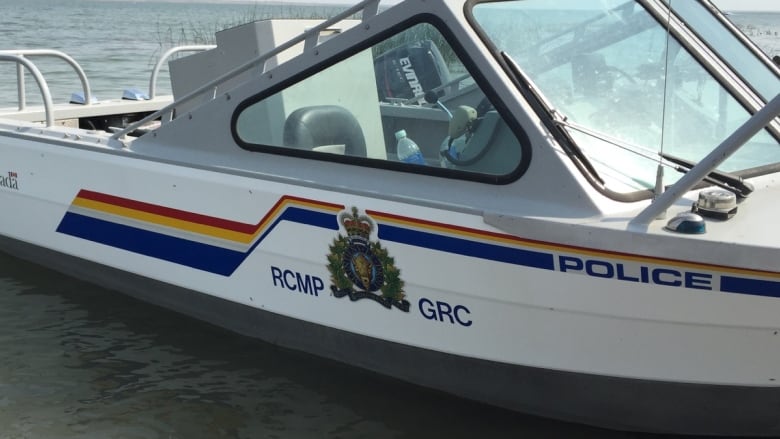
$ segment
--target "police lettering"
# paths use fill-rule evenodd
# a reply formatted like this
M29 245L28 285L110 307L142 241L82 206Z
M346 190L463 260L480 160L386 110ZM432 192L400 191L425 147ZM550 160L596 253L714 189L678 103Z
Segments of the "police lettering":
M286 289L290 291L295 291L314 296L318 296L320 292L324 290L324 283L321 278L311 275L301 273L286 269L282 269L272 266L271 269L272 278L274 286Z
M627 266L622 263L615 263L601 260L589 259L582 259L571 256L559 256L559 271L564 272L575 272L598 278L611 279L664 286L689 288L696 289L712 290L712 274L683 271L667 268L655 268L639 265L631 265Z
M471 326L473 322L468 317L470 313L469 309L462 305L451 306L450 304L440 301L432 301L426 298L420 298L418 305L421 313L427 320L436 320L440 322L448 322L451 324L458 324L465 327Z

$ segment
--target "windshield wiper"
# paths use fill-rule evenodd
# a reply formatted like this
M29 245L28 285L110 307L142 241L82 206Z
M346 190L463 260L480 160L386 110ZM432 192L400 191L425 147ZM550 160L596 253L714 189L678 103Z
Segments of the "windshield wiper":
M554 121L559 125L580 132L588 136L593 137L619 148L686 175L697 163L662 152L652 151L633 145L604 133L578 124L569 120L565 115L559 115L562 116ZM723 171L711 170L702 180L709 184L723 188L736 194L739 198L744 199L754 191L754 187L740 177ZM661 158L654 157L657 153Z
M629 144L620 139L615 138L599 131L591 129L570 121L564 115L562 120L555 120L559 125L598 139L619 148L686 175L697 163L665 153L647 150L643 151L641 147ZM739 198L744 199L755 190L753 186L738 176L717 170L711 170L702 180L708 183L722 188L735 193ZM655 154L659 154L660 158L655 157Z
M697 163L661 152L660 156L663 160L651 157L633 148L629 147L621 141L599 132L579 125L570 121L556 109L536 87L529 77L525 74L512 57L503 50L501 54L515 76L534 96L544 109L555 125L562 127L568 127L582 132L588 135L599 138L619 147L669 167L684 174L691 170ZM744 199L755 190L752 184L744 181L741 177L713 169L701 180L735 193L739 198ZM580 148L569 137L570 143L567 152L575 157L603 184L601 178ZM665 159L668 163L663 163Z
M590 161L565 129L561 129L560 123L563 119L561 114L554 108L550 102L535 85L531 78L527 76L514 59L514 58L505 51L501 51L500 54L520 87L521 91L525 89L536 99L527 99L532 105L536 102L541 109L550 119L541 118L543 122L552 132L556 131L567 140L562 143L558 137L559 142L568 156L572 158L575 162L584 167L593 179L603 186L605 183ZM558 130L552 130L554 126Z
M754 191L753 185L745 181L740 177L732 174L716 170L711 170L703 180L707 182L735 193L740 198L745 198ZM660 156L664 159L677 165L683 169L675 168L679 171L684 173L693 168L697 163L665 153L661 152Z

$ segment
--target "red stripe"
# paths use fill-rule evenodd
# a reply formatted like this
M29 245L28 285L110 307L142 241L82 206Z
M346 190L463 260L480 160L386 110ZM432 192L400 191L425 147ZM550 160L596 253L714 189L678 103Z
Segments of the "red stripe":
M516 236L470 228L448 224L391 214L377 211L366 210L367 215L387 218L417 224L423 226L437 227L459 232L465 232L490 237L506 239L514 241L520 244L538 245L557 248L561 251L568 250L578 252L597 253L606 255L617 258L635 258L644 259L656 264L679 265L695 265L715 270L744 270L766 275L776 275L776 272L763 270L756 270L730 266L697 262L678 259L665 258L600 249L591 248L522 238Z
M343 209L340 205L290 196L282 196L260 221L256 224L248 224L190 212L158 205L82 189L78 194L76 198L82 198L158 215L237 232L248 234L254 234L265 221L270 217L287 201L296 201L316 204L325 207Z
M185 211L110 195L81 189L77 197L145 212L172 218L234 231L244 233L252 233L256 230L257 226L255 225L237 222L200 214Z
M366 214L370 216L378 216L393 219L399 221L409 222L425 226L437 227L454 231L469 233L490 237L501 238L516 241L546 244L543 242L520 238L516 236L487 231L449 224L414 218L408 217L376 211L366 210Z

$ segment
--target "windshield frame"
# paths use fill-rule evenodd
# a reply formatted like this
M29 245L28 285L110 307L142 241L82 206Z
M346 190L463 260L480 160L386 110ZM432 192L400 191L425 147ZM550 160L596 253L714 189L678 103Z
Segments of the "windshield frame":
M774 74L776 79L780 82L780 66L774 63L770 58L754 41L749 38L719 9L709 0L699 0L695 3L700 6L725 30L740 44L741 48L746 50L750 54L770 72ZM744 83L757 95L763 99L764 103L768 103L774 96L765 96L761 91L756 89L752 82L742 73L742 69L738 66L731 62L728 55L720 50L711 43L709 39L705 38L697 26L692 26L685 18L678 8L675 8L675 3L672 3L672 8L676 14L696 36L700 40L722 61L741 78ZM663 0L667 2L671 0Z
M248 97L233 110L230 123L231 136L238 147L247 151L272 154L345 164L368 168L384 169L415 174L427 175L452 180L470 181L498 186L508 185L522 178L529 168L533 160L533 148L524 127L520 124L507 107L504 100L486 78L477 64L471 60L456 33L447 22L434 13L422 12L392 25L370 37L292 75L272 86ZM238 121L243 111L253 105L294 86L329 68L346 60L362 51L369 50L376 45L418 24L428 24L437 30L450 46L469 75L493 105L498 114L519 143L521 158L509 173L495 174L468 170L440 168L432 166L415 166L387 160L345 155L321 153L248 141L244 139L238 129Z
M542 91L524 71L516 71L505 58L510 56L497 47L476 18L473 11L476 5L488 3L500 3L507 0L467 0L463 7L463 12L469 24L489 51L504 69L559 144L595 189L607 196L618 201L631 202L654 197L654 189L642 189L631 192L619 192L606 187L602 178L589 162L577 143L565 128L564 116L544 96ZM668 29L669 35L700 64L703 69L752 117L765 104L752 87L715 51L697 33L687 28L687 24L672 8L670 26L666 24L669 14L666 0L633 0L640 6L664 29ZM780 171L780 161L732 172L733 175L746 178ZM780 124L776 121L765 128L772 138L780 141ZM710 186L706 183L701 183L694 188ZM713 144L712 149L719 145Z

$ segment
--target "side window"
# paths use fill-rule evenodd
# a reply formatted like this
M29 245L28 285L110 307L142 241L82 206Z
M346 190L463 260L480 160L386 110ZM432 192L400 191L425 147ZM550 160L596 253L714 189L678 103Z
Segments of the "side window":
M301 150L322 154L333 154L364 158L370 166L379 166L386 162L401 162L418 171L423 167L456 169L471 173L504 176L517 170L523 157L521 144L438 30L430 24L418 24L272 95L246 106L237 117L235 131L241 144L254 150L286 152Z

